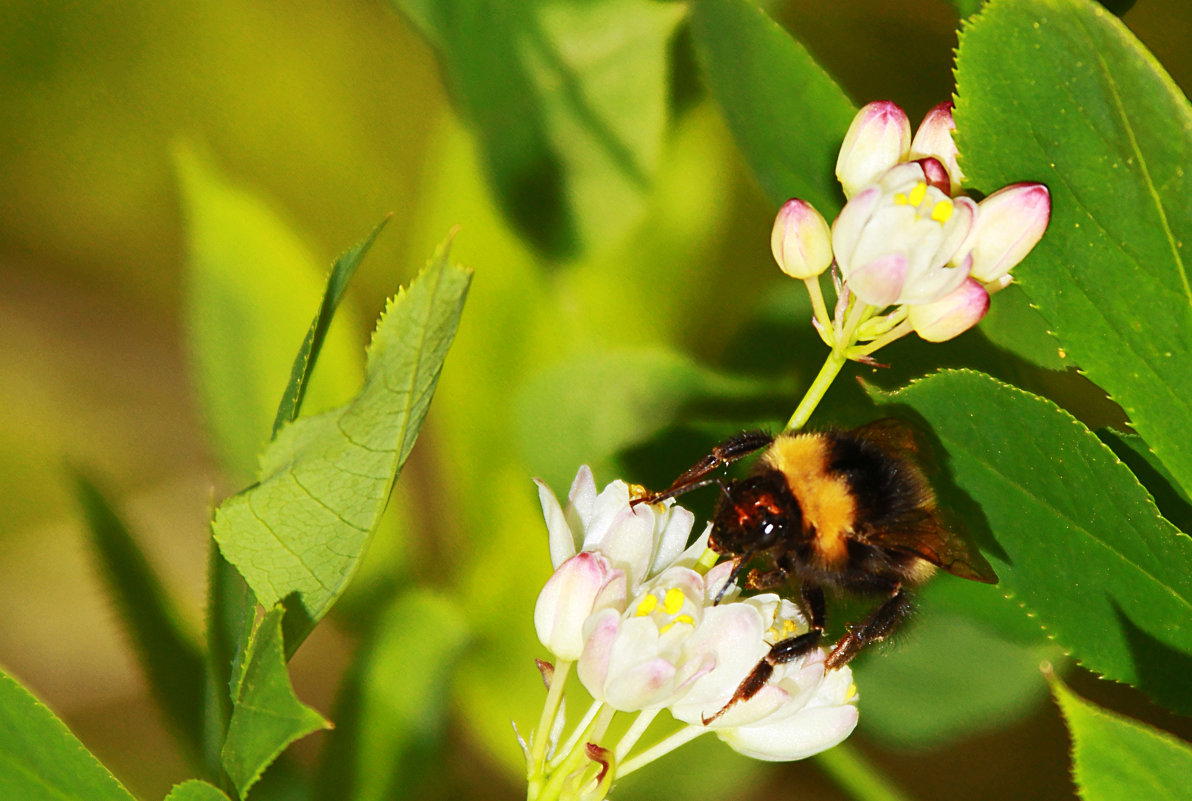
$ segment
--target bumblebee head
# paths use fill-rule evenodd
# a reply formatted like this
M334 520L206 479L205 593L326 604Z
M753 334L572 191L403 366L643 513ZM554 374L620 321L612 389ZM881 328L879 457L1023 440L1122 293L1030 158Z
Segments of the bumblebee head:
M776 546L790 547L793 537L801 537L803 525L801 510L781 474L776 471L768 471L734 483L728 487L717 512L708 546L718 553L731 556L756 555Z

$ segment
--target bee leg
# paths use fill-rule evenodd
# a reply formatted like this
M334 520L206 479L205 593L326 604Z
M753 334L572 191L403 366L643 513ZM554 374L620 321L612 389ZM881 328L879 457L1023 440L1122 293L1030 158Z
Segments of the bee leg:
M783 640L772 646L769 652L740 684L730 699L723 707L711 716L702 718L704 725L708 725L721 716L736 703L747 701L758 693L772 676L775 666L786 663L805 655L817 647L822 637L822 630L813 629L800 635Z
M743 432L715 446L710 454L702 459L681 475L666 490L633 500L632 505L639 503L656 503L712 483L717 483L719 479L708 479L708 474L719 468L726 466L772 443L773 437L764 431L757 430Z
M836 669L848 663L868 644L882 641L898 624L909 616L914 608L912 597L901 585L896 585L890 597L868 616L863 623L857 626L850 626L848 633L841 638L827 658L825 663L826 669Z

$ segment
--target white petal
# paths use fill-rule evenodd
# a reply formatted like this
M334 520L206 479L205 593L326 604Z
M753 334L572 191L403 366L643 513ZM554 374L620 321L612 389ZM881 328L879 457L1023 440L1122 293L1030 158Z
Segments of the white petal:
M565 514L553 492L542 480L535 479L548 532L549 550L553 568L557 568L567 560L576 554L579 543L567 521Z
M839 744L852 733L857 723L858 713L856 706L847 704L842 706L803 709L797 714L768 725L742 727L718 731L718 736L735 750L747 756L766 761L788 761L806 758Z
M650 569L650 574L656 574L675 562L683 553L695 519L693 513L683 507L672 505L666 511L665 524L662 530L657 536L658 540L655 554Z

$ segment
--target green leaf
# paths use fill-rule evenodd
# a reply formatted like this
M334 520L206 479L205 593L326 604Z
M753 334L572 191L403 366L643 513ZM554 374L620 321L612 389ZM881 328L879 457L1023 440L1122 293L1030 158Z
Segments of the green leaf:
M736 140L774 207L797 196L817 207L829 220L840 207L842 195L834 176L837 151L857 108L803 47L749 0L692 0L691 28L706 80L721 107Z
M0 671L0 798L27 801L134 801L133 797L52 713L15 680Z
M950 371L927 377L887 396L884 402L904 404L920 415L942 444L952 480L971 500L963 515L974 529L985 525L997 542L984 550L1001 579L999 589L1011 594L1033 612L1055 641L1090 669L1112 679L1135 685L1160 702L1182 711L1192 710L1192 689L1186 680L1192 657L1192 540L1162 518L1146 490L1112 452L1079 422L1051 402L971 371Z
M291 375L279 405L272 430L274 436L285 423L294 421L297 417L322 347L327 336L332 319L350 280L362 260L388 221L388 217L373 229L369 235L337 258L328 277L322 301L291 368Z
M165 801L229 801L228 796L216 787L203 781L197 780L189 780L173 787L170 793L166 796Z
M1077 365L1123 407L1135 427L1185 489L1192 489L1192 449L1187 447L1187 423L1192 414L1192 284L1181 243L1192 240L1192 172L1187 166L1192 149L1192 107L1157 62L1115 17L1090 0L993 0L964 30L958 56L958 141L964 170L974 185L987 192L1013 181L1038 180L1051 187L1053 208L1050 227L1038 249L1014 274Z
M1015 284L996 294L985 318L981 322L979 331L994 344L1032 363L1050 370L1062 370L1075 366L1056 338L1048 329L1045 319L1032 307L1025 293Z
M223 556L212 538L210 545L208 565L208 603L206 619L207 649L203 743L203 758L210 775L220 775L222 749L231 717L236 688L243 670L249 640L255 619L256 601L242 576Z
M224 556L240 571L261 603L269 607L284 599L293 616L287 616L287 646L293 650L340 595L353 573L390 495L390 490L415 441L458 324L471 272L449 264L445 244L417 280L390 302L369 347L367 375L359 395L346 405L314 417L304 417L284 428L264 453L258 484L227 500L217 511L212 530Z
M1160 462L1141 437L1135 434L1129 434L1110 429L1097 430L1098 435L1140 480L1150 493L1163 516L1186 533L1192 531L1192 499L1179 486L1164 465Z
M279 388L285 386L296 349L310 325L310 310L321 302L323 268L282 218L263 201L229 182L211 165L186 148L176 149L175 162L180 181L189 252L186 297L186 332L200 408L224 467L241 481L256 474L259 454L269 440L279 401ZM360 350L348 332L356 330L342 310L323 350L318 380L311 386L307 405L321 410L345 401L360 381Z
M856 667L856 680L861 696L861 724L866 734L896 748L920 748L938 746L956 738L1004 726L1029 714L1046 695L1046 686L1039 674L1040 650L1011 643L990 634L969 619L925 602L905 633L896 636L894 644L878 653L866 654ZM949 582L949 577L939 577L936 582Z
M101 492L86 476L76 472L74 476L76 492L88 526L92 547L108 592L121 617L154 697L173 725L174 732L184 744L198 753L201 749L204 675L203 662L198 645L178 624L173 604L131 533Z
M486 167L507 214L530 239L556 255L603 244L620 237L640 216L657 168L668 115L668 45L682 14L682 5L641 0L590 0L581 4L556 0L392 0L436 48L455 104L479 131Z
M330 728L330 724L319 714L300 702L294 693L286 668L282 629L283 605L277 604L261 619L250 642L246 664L238 686L233 712L222 754L222 763L242 799L265 770L290 743L316 730Z
M1188 798L1188 782L1192 772L1192 746L1167 733L1101 708L1079 697L1057 680L1052 680L1052 688L1073 739L1073 774L1081 796L1086 801L1116 801L1136 798L1151 801L1176 801Z
M455 602L427 590L414 590L400 598L385 611L358 662L354 666L336 714L337 727L323 753L315 797L326 800L378 801L418 796L420 786L442 761L441 752L449 707L447 701L456 663L470 635L465 617Z
M979 11L984 1L985 0L949 0L949 4L953 6L962 19L969 17Z

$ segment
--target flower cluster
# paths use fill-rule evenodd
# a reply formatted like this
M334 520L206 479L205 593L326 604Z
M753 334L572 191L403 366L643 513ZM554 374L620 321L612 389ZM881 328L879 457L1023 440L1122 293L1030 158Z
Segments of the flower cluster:
M808 630L798 606L769 592L742 600L731 587L719 604L713 602L729 578L732 562L705 569L708 529L687 548L695 517L673 502L632 505L630 486L618 480L598 492L590 469L583 467L577 475L564 507L544 484L540 490L555 571L539 595L534 617L539 639L557 659L550 680L550 696L560 693L571 664L594 701L568 742L560 746L561 730L551 700L527 750L532 798L602 798L614 776L623 775L709 730L736 750L762 760L800 759L835 745L849 735L857 722L856 694L848 667L825 673L823 651L777 666L764 687L750 698L730 704L740 684L776 642ZM638 740L663 709L682 725L648 750L630 755ZM603 742L617 712L638 715L616 744Z
M989 307L990 295L1011 283L1010 272L1040 240L1050 220L1050 197L1046 185L1022 182L1002 188L977 203L961 192L964 177L958 164L951 102L931 109L913 136L906 113L892 102L878 101L861 108L845 137L835 170L848 202L831 226L810 204L796 198L787 202L779 212L772 233L772 250L782 271L806 282L815 308L815 325L830 348L844 350L846 358L867 362L872 351L913 330L924 339L937 342L953 338L981 320ZM817 278L835 262L838 300L833 318L829 318Z

